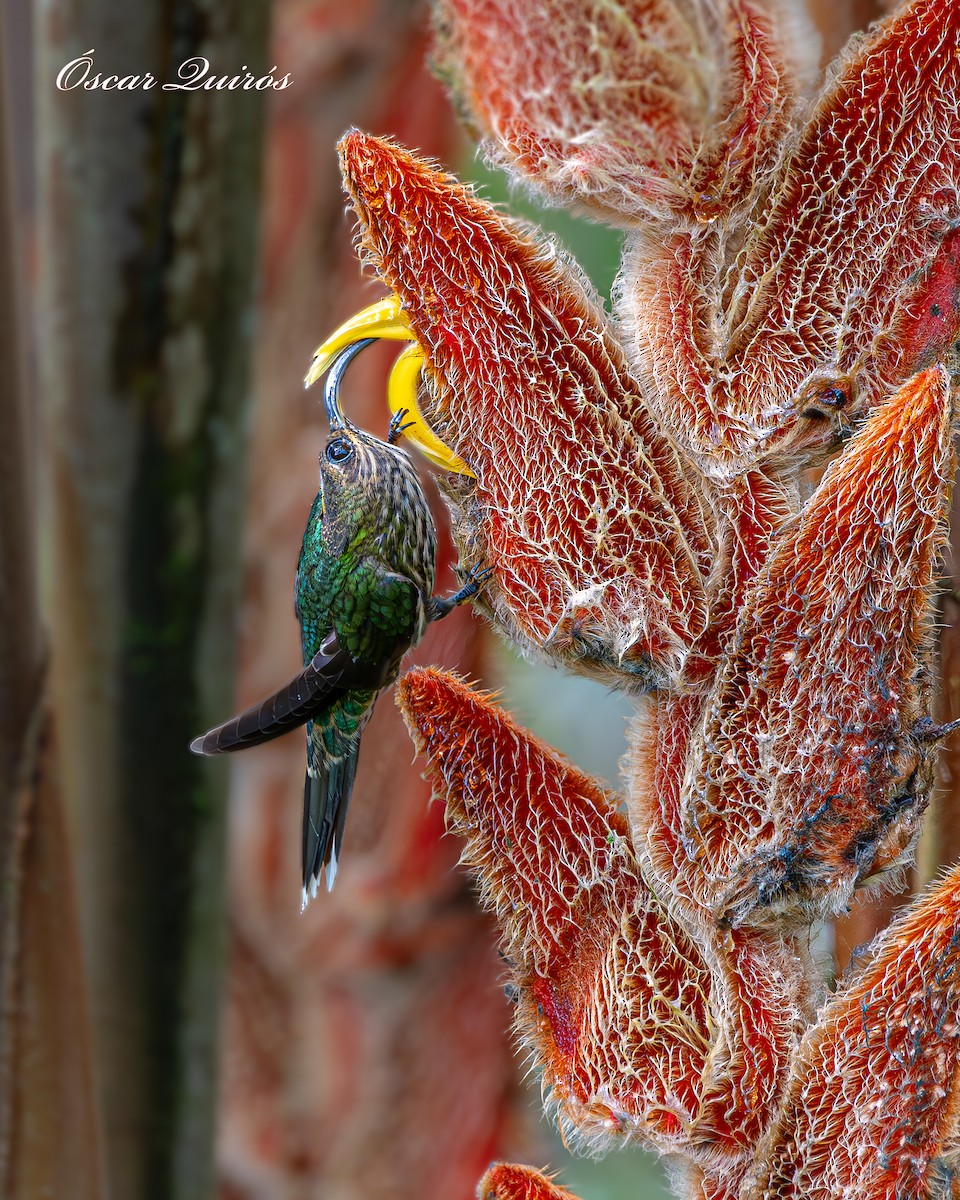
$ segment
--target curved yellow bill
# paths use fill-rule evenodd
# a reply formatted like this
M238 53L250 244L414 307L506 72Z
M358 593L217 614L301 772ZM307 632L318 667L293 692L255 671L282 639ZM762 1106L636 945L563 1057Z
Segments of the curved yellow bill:
M404 409L407 415L403 434L426 458L443 469L475 477L473 470L435 435L425 420L417 402L417 389L424 358L397 297L390 296L355 315L345 322L317 348L304 382L307 388L321 378L344 348L360 340L374 338L412 342L400 355L392 369L388 384L388 404L393 414Z
M368 307L347 320L317 348L304 381L306 387L311 386L327 371L338 353L348 345L365 338L381 338L390 340L409 341L415 340L397 296L391 296Z

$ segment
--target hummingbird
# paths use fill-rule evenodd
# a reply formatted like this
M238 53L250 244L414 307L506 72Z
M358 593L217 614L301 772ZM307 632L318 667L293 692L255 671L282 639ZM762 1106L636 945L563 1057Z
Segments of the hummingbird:
M300 625L304 669L274 694L191 742L190 750L203 756L224 753L259 745L305 724L307 744L302 833L303 907L315 893L324 870L329 891L336 877L349 801L357 766L360 738L380 693L397 679L403 654L420 642L428 626L477 593L490 571L473 569L465 586L448 598L433 597L436 565L436 529L419 478L407 453L394 444L403 432L404 409L393 415L386 443L353 425L343 416L339 387L352 358L376 339L370 338L351 343L333 361L327 375L323 398L331 432L319 460L319 490L310 510L295 579L295 613Z

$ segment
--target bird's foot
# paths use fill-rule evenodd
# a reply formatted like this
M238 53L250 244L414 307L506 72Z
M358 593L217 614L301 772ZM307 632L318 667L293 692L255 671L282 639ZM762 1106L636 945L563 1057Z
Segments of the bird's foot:
M417 422L413 420L408 421L404 419L410 415L408 408L401 408L393 413L388 430L387 439L388 444L394 445L406 430L415 426Z
M913 729L913 735L922 742L931 743L944 740L960 729L960 719L944 723L938 723L928 716L917 721Z
M493 572L491 567L476 565L470 570L467 582L454 594L445 598L431 597L428 603L428 616L430 621L436 621L446 616L458 606L476 595L492 576Z

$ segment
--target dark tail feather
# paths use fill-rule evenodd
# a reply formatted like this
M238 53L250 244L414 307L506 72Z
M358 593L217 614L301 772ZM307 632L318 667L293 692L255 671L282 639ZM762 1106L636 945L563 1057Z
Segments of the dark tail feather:
M331 633L305 669L286 684L275 694L194 740L189 747L194 754L211 755L244 749L273 739L303 725L319 711L338 700L349 687L360 685L382 686L383 664L375 664L364 671L340 648L335 636Z
M326 868L327 890L332 889L336 877L349 801L355 778L359 749L357 741L342 758L318 762L316 769L308 769L305 781L303 815L303 905L316 894L322 870Z

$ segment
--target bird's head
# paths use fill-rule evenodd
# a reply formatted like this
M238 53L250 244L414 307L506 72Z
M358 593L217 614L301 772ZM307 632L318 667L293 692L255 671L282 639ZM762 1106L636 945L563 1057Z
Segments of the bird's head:
M330 428L329 436L319 459L323 536L328 552L339 553L353 536L375 536L411 506L425 506L422 489L410 458L405 451L358 428L345 417L340 402L340 388L347 368L357 354L375 339L365 339L346 346L330 366L325 383L324 402Z

